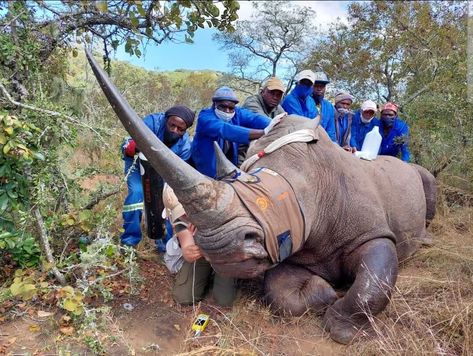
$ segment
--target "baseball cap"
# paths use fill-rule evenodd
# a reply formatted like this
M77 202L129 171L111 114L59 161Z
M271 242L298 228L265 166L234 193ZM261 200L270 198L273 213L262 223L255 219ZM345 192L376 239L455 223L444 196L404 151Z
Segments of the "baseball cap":
M166 183L163 189L163 195L162 193L163 199L164 209L162 213L162 218L169 218L173 224L177 219L186 214L184 209L182 205L178 200L172 188Z
M377 108L376 103L371 100L367 100L363 102L361 106L361 111L366 111L371 110L375 112L377 111Z
M304 79L307 79L312 82L313 85L315 78L315 73L310 70L303 70L296 75L295 78L296 81L299 82Z
M265 89L267 88L269 90L279 90L283 92L285 92L286 89L282 81L277 77L271 77L265 82L264 83L262 88Z
M381 111L381 112L385 110L391 110L395 112L397 115L398 109L397 105L391 102L389 102L385 104Z
M330 83L330 82L327 76L324 72L320 71L316 71L318 72L314 72L314 83L322 83L326 84Z

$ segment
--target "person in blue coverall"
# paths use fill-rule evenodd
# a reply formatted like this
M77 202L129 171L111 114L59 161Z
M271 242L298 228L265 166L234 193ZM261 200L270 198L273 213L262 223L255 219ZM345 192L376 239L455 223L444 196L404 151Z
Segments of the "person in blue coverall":
M410 152L408 147L409 141L409 127L406 122L405 122L398 117L398 107L394 104L388 101L384 106L381 112L380 128L380 132L382 139L380 151L380 155L388 155L396 157L400 156L401 161L409 162L410 158Z
M239 102L232 89L226 87L222 87L216 90L212 98L212 107L201 110L199 114L195 134L192 143L192 160L197 170L202 173L212 178L216 178L216 159L214 149L213 142L216 141L228 159L236 166L238 166L238 148L239 144L248 144L251 140L259 138L265 134L272 127L280 121L275 119L271 120L266 116L235 106Z
M282 103L283 109L289 114L293 114L303 116L313 120L317 116L318 112L313 98L312 97L313 86L315 78L315 74L310 70L303 70L294 77L297 83L295 87L284 99Z
M379 120L375 118L376 113L377 109L376 103L370 100L366 100L361 104L361 109L357 111L353 117L352 126L352 137L354 138L356 150L361 151L366 134L372 130L374 126L379 126Z
M122 154L125 164L125 172L127 179L128 194L125 200L122 214L124 222L124 231L120 238L123 245L136 246L142 239L141 222L143 207L143 190L140 172L139 165L134 158L138 151L135 141L129 137L122 145ZM193 125L195 115L193 111L184 106L175 106L163 113L156 113L148 115L143 119L145 123L159 139L177 155L185 161L189 159L191 152L191 145L189 136L186 130ZM156 243L159 250L163 251L164 245L162 239L157 239ZM166 229L170 232L169 228Z
M356 146L355 140L352 134L352 130L353 112L349 110L353 101L353 96L346 92L343 91L336 94L335 99L335 124L336 138L337 142L341 147L347 151L352 153L356 150L355 146Z
M334 107L331 102L324 98L325 93L327 84L330 82L327 76L324 72L318 71L314 73L315 75L312 97L314 100L318 113L320 116L320 124L325 130L333 142L337 142L336 138L335 127L335 120L334 122L335 111Z

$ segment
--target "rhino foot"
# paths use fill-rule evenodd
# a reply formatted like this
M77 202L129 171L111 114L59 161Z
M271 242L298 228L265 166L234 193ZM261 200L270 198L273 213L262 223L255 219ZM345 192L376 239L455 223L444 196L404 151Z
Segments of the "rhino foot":
M346 345L350 343L358 336L362 329L366 328L370 324L366 323L363 325L358 326L349 318L341 315L333 306L328 308L325 314L324 319L324 327L325 331L329 332L331 339L338 343Z
M272 310L283 315L299 316L305 313L309 309L315 313L322 314L328 306L334 303L337 299L337 295L333 288L322 278L312 273L304 268L287 263L283 263L266 272L265 279L265 293L267 302L270 304Z

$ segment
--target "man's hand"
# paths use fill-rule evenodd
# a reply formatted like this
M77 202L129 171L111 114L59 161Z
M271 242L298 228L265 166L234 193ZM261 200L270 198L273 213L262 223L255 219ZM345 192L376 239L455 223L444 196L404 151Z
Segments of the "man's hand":
M273 118L270 123L264 130L264 134L266 135L278 124L287 116L287 113L281 113Z
M193 244L195 245L188 245L184 247L181 248L184 260L187 262L193 262L197 260L202 257L202 254L200 249L197 245Z
M348 152L353 153L357 152L356 147L351 147L347 145L348 146L344 146L343 149Z

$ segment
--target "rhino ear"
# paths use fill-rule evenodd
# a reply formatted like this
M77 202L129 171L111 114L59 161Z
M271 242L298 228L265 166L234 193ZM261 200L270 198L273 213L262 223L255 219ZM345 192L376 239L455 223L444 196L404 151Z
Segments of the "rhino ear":
M216 178L221 179L227 177L233 176L240 171L224 154L217 142L214 141L214 149L216 157Z

